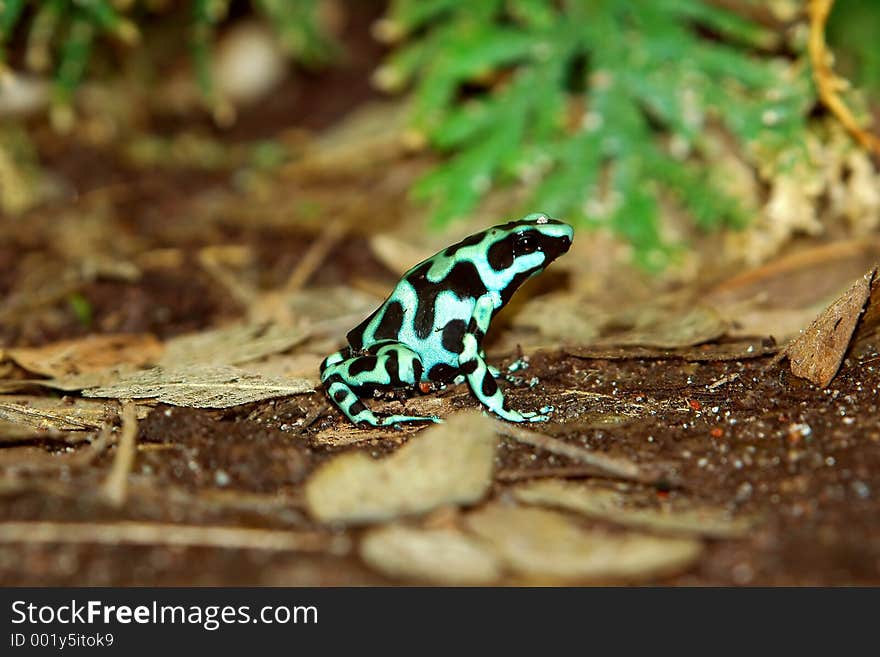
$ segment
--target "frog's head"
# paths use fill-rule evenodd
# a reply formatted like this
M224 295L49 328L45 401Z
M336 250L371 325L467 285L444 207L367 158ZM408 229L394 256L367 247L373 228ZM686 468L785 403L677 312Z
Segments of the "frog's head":
M541 272L554 260L569 250L573 236L572 226L541 213L535 213L518 220L488 229L489 243L486 252L486 261L497 278L504 281L502 295L508 299L525 280Z

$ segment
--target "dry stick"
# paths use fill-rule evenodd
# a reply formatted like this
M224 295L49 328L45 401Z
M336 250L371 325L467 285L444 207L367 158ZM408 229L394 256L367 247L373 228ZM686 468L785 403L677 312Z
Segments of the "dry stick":
M519 442L592 466L601 474L609 477L646 483L656 483L663 481L670 483L670 476L652 474L644 471L634 462L624 459L604 455L572 444L562 440L519 427L505 424L497 423L496 432Z
M63 415L46 410L26 407L19 404L0 402L0 419L7 419L15 423L16 415L36 421L41 420L48 422L54 422L58 424L66 423L69 426L79 427L81 429L93 429L95 424L78 420L72 417Z
M72 461L79 466L89 465L101 455L110 443L112 429L109 423L105 423L102 427L98 435L87 448L76 454Z
M834 0L811 0L809 6L810 28L808 48L812 68L820 99L845 128L863 147L880 155L880 139L861 128L850 110L841 98L838 92L846 83L833 73L830 63L831 57L825 39L825 28Z
M198 257L199 262L203 269L219 283L230 295L235 301L246 308L250 307L256 295L256 290L242 281L225 269L220 261L218 247L207 247L200 250Z
M299 429L300 434L304 433L315 421L329 409L329 404L325 401L320 404L308 414L304 420L303 425Z
M293 532L286 530L259 529L218 526L201 526L129 521L114 523L71 523L44 521L23 521L19 522L0 522L0 543L84 543L116 545L124 544L164 546L205 547L233 549L257 549L261 550L321 552L327 550L342 553L348 550L348 539L333 537L315 532Z
M504 469L496 472L495 478L500 481L516 481L545 478L571 478L594 477L598 474L600 474L595 466L587 465L577 465L573 466L564 466L544 468L539 469L533 468L526 468Z
M126 400L123 405L122 414L122 424L121 435L118 443L116 455L110 471L104 483L102 491L106 498L115 506L119 507L125 502L127 487L127 480L135 458L137 426L136 408L132 400Z
M348 232L350 227L349 221L343 217L339 217L325 226L319 237L310 247L291 274L284 287L284 293L298 292L322 263L333 248Z

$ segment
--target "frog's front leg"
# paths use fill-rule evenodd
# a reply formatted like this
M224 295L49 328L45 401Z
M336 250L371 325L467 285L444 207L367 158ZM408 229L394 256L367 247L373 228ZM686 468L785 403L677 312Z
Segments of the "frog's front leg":
M460 369L466 376L469 386L478 399L493 413L506 420L513 422L539 422L549 420L549 415L532 412L520 412L506 408L504 397L495 380L499 372L489 367L480 348L480 343L490 323L495 306L490 295L485 295L478 300L463 339L463 348L459 361Z
M496 379L500 378L502 376L502 372L497 368L487 363L487 368L492 377ZM485 362L486 358L485 352L481 347L478 352L479 357Z
M326 358L321 365L321 379L332 402L355 424L363 423L373 426L388 426L398 423L426 421L441 422L438 418L431 416L394 415L378 418L355 393L352 388L397 388L409 385L414 386L421 377L423 369L417 354L403 344L392 341L384 341L372 346L366 355L352 357L349 348L339 351Z

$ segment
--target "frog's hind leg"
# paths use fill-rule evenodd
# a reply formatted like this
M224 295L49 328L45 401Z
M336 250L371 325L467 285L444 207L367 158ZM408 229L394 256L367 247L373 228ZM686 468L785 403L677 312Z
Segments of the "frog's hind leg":
M388 426L399 423L428 421L439 422L438 418L431 416L394 415L378 418L355 393L352 388L388 387L393 388L416 384L421 377L422 365L417 355L403 344L391 341L384 341L372 346L364 356L351 356L350 350L343 350L327 357L321 366L321 379L331 400L353 423L375 426Z
M494 372L486 362L479 342L488 327L494 307L489 297L481 297L476 304L473 317L463 338L463 347L460 357L460 370L465 373L469 386L474 394L487 409L503 419L513 422L542 422L549 419L550 407L545 407L539 412L521 412L508 408L503 393L495 380L498 370Z

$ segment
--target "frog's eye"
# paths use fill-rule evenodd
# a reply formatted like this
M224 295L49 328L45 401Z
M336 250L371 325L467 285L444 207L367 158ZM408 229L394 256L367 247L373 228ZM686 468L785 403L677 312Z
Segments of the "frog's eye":
M538 240L534 234L530 232L526 232L517 236L515 244L515 256L523 255L535 252L539 246Z

